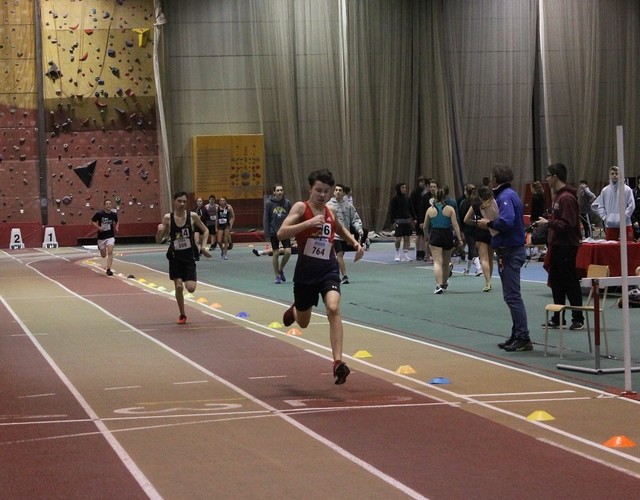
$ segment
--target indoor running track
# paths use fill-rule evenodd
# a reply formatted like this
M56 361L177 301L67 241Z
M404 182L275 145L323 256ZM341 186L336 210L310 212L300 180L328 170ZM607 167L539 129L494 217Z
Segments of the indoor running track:
M352 364L352 374L345 385L334 386L328 357L271 331L223 318L189 301L188 325L176 326L177 309L173 297L124 277L107 278L82 256L46 257L24 257L1 260L0 349L0 494L5 498L400 498L634 498L640 486L639 476L595 461L468 411L457 405Z

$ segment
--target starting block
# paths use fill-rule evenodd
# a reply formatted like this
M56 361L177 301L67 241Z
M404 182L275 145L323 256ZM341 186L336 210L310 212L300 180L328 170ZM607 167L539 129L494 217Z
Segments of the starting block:
M58 248L58 243L56 238L55 229L52 227L46 227L45 229L44 238L42 246L44 248Z
M24 249L25 247L23 242L20 228L12 228L10 236L10 242L9 249Z

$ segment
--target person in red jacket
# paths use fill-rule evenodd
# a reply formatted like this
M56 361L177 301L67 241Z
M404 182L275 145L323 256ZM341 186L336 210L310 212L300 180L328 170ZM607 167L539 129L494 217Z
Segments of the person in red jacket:
M565 165L557 163L547 167L547 181L551 189L556 194L549 219L543 217L539 218L535 224L540 225L548 225L548 248L545 266L548 271L548 283L552 290L553 299L555 304L565 304L568 299L571 306L582 306L582 295L580 282L576 269L576 258L581 239L580 222L580 214L576 189L566 184L567 178L567 169ZM579 330L583 328L584 316L582 311L572 310L572 317L571 330ZM553 318L549 320L548 328L558 328L561 322L566 321L556 313Z

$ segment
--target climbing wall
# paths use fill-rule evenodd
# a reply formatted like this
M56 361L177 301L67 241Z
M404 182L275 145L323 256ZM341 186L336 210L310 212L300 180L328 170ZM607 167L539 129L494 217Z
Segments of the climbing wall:
M160 218L159 208L158 163L156 128L155 89L153 74L153 0L87 0L63 3L46 0L41 3L43 43L43 60L46 73L44 85L49 183L50 224L86 224L96 210L101 208L105 198L113 199L122 224L142 222L157 222Z
M41 26L33 26L33 1L16 0L4 3L2 44L5 84L14 94L0 97L0 128L3 138L3 149L0 164L0 196L3 222L40 222L40 206L46 204L48 209L48 226L88 226L92 214L102 207L105 198L113 199L123 230L132 234L144 227L146 231L160 220L160 196L154 72L153 67L153 0L82 0L68 1L40 0ZM45 152L47 193L40 199L36 71L43 72L45 126L43 145ZM42 36L42 61L35 61L34 32L38 28Z
M38 155L37 118L37 100L35 70L34 19L34 2L21 0L14 2L3 2L0 6L0 223L40 222ZM1 246L6 246L7 241L3 241Z

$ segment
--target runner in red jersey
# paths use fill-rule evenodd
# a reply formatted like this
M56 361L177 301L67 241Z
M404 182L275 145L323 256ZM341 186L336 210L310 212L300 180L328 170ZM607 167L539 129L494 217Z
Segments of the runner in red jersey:
M333 240L336 233L353 246L356 252L354 262L363 257L364 251L360 244L338 220L334 211L326 206L326 202L331 198L335 182L332 173L325 169L313 171L309 176L309 199L305 202L296 202L279 230L277 235L279 240L296 237L298 248L298 257L294 274L294 304L283 314L283 322L287 327L295 321L302 328L306 328L311 320L312 307L318 305L319 295L323 298L329 323L330 339L334 362L333 369L336 384L343 384L351 371L342 360L343 336L343 325L340 310L340 277L339 268L333 245Z

